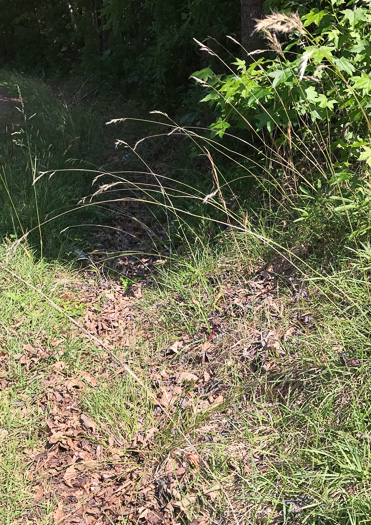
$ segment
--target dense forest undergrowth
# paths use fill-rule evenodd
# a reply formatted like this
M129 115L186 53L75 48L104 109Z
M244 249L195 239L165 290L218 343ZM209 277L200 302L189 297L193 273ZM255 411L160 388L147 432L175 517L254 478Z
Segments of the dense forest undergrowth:
M371 190L370 179L370 59L368 34L371 18L369 3L335 1L290 15L291 4L261 20L257 27L265 40L264 51L227 58L205 42L197 42L206 68L188 72L196 86L188 90L173 87L174 99L157 84L151 100L109 87L100 74L64 75L46 81L4 69L0 73L0 208L0 523L79 524L145 523L368 524L371 513L370 349ZM162 43L164 73L173 49ZM73 53L73 41L63 40L61 48ZM119 61L119 44L106 56ZM196 65L188 55L183 64Z

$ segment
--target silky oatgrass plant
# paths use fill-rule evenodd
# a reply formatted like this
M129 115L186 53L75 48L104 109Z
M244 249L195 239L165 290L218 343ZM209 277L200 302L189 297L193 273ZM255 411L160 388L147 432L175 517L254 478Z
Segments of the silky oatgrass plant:
M0 73L0 88L5 89L14 100L8 104L8 111L0 123L5 127L0 146L0 203L2 211L0 219L0 236L3 238L18 239L22 244L26 238L29 245L37 246L42 257L63 253L66 244L70 241L55 233L64 227L54 218L58 212L70 209L89 188L90 183L84 170L69 172L68 168L76 166L80 148L91 162L94 158L92 152L99 151L97 145L100 140L96 118L88 111L84 112L76 108L72 110L54 95L52 89L40 80L3 70ZM40 179L39 174L53 166L66 167L61 173L57 180L48 181L46 177ZM59 215L62 220L68 220L71 215ZM45 225L42 232L40 228L41 222Z

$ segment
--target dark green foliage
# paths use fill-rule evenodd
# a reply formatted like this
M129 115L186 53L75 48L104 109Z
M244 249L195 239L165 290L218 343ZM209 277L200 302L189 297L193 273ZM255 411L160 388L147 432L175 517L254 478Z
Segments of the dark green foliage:
M90 112L77 110L71 111L55 98L50 88L41 81L2 71L0 75L0 89L7 89L10 95L19 98L18 110L14 108L0 119L1 126L0 133L0 238L19 238L26 233L29 245L40 249L40 224L42 224L41 233L44 238L44 254L56 254L66 240L66 235L60 235L61 230L78 222L76 212L68 213L76 207L78 200L90 191L93 176L87 171L93 166L78 159L94 162L97 154L99 155L100 129L97 122ZM94 210L89 210L90 222L94 219ZM79 210L79 218L82 219L84 210Z
M324 0L319 1L317 0L311 0L304 3L299 0L265 0L264 5L264 13L267 15L273 12L297 12L300 14L304 14L313 8L321 9L325 7L327 2Z
M160 0L97 0L93 1L83 0L28 0L24 2L9 0L2 3L2 15L0 21L0 58L2 65L13 65L32 73L44 71L48 73L63 72L82 67L94 72L109 84L118 83L127 88L131 86L138 96L138 91L145 92L146 98L165 101L179 99L179 90L184 90L190 71L205 65L204 55L198 53L192 39L214 38L223 43L226 34L237 34L239 30L239 0L234 0L227 5L223 0L208 2L201 0L175 0L171 2Z

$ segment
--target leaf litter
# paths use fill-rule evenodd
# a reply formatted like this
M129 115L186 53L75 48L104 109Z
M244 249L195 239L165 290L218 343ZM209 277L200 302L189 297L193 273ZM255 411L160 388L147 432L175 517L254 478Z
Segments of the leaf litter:
M51 523L87 525L117 523L209 523L220 494L235 487L239 480L234 473L237 464L243 462L245 476L251 472L251 457L257 470L263 473L267 467L263 443L259 451L249 450L246 443L236 440L228 452L231 477L225 487L207 477L203 466L208 464L207 441L222 441L223 427L234 418L233 401L229 397L228 365L235 364L240 379L253 382L262 374L272 377L295 367L295 340L303 332L314 329L316 321L309 307L310 297L300 286L291 269L284 283L286 293L279 292L278 279L274 269L259 269L242 285L222 277L209 317L209 325L201 323L195 336L178 329L176 341L138 360L146 373L147 386L154 395L149 401L153 424L149 427L139 428L130 441L115 434L108 435L86 410L83 397L89 392L126 374L105 351L93 352L89 340L82 347L79 370L63 360L67 334L52 339L45 330L38 333L28 332L28 342L21 343L22 353L12 357L31 374L39 363L54 361L41 382L43 391L37 402L44 419L40 426L41 450L24 450L31 463L28 475L34 486L34 501L18 523L39 523L46 502L55 504ZM138 342L155 345L153 330L140 307L142 297L140 281L129 289L109 279L95 281L88 272L85 278L74 284L61 299L70 305L74 302L84 305L82 323L84 328L116 353L123 363ZM194 422L201 416L190 441L185 441L178 429L172 429L175 445L163 447L170 423L164 410L174 418L187 415ZM9 364L6 355L0 352L0 380L3 387L8 386ZM161 314L150 320L157 328L161 326ZM71 337L86 339L76 328ZM162 302L158 307L158 315L169 306ZM3 346L8 336L1 333L0 342ZM282 322L288 317L287 308L291 311L289 324ZM18 334L16 322L11 330ZM301 307L303 296L306 308Z

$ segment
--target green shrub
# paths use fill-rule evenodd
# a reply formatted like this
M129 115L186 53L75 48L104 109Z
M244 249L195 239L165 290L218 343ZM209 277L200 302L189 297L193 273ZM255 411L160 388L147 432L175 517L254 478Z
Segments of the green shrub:
M327 7L321 10L315 8L303 16L274 13L257 23L257 29L265 34L270 51L250 53L246 60L236 59L228 74L216 75L210 67L193 74L208 91L202 101L208 103L215 115L211 128L213 135L221 138L235 127L248 134L255 146L254 155L265 168L257 177L266 188L267 178L284 197L289 197L297 221L305 222L320 234L329 227L341 237L366 237L371 227L370 203L371 195L369 177L371 162L371 126L369 117L371 85L371 49L368 36L371 20L371 8L369 2L348 2L335 0L325 3ZM283 44L277 39L277 32L285 35Z

